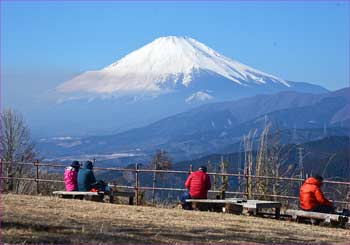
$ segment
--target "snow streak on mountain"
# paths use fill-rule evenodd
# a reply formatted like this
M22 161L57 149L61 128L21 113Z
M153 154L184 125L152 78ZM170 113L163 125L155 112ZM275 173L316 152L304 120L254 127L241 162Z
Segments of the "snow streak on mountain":
M170 36L159 38L139 49L127 55L118 61L98 71L88 71L58 86L57 90L64 93L79 92L97 94L128 94L147 93L156 94L169 92L181 88L188 88L196 78L200 78L202 73L204 72L225 78L229 80L234 84L246 87L273 84L290 87L286 81L277 77L265 73L235 61L220 54L195 39L187 37L181 37Z

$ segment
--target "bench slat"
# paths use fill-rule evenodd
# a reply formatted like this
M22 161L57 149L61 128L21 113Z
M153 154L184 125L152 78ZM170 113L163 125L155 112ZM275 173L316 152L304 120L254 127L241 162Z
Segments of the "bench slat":
M242 205L231 201L218 199L186 199L186 202L188 202L192 203L192 207L194 210L207 211L223 212L230 213L241 214L243 210L243 209Z
M234 198L230 198L228 199L186 199L186 202L189 202L193 204L212 205L212 206L221 204L222 205L230 205L241 206L240 210L244 208L249 209L254 211L252 212L256 215L259 213L260 209L267 208L271 208L275 209L275 218L278 219L280 218L280 213L281 203L279 202L274 201L256 200L245 200Z
M56 195L70 195L74 196L78 195L87 196L98 196L99 194L99 192L89 192L73 191L54 191L53 194Z
M235 202L230 200L214 199L186 199L186 202L191 202L206 203L219 203L223 204L228 203L235 203Z
M96 198L97 196L99 201L104 196L104 192L91 192L71 191L55 191L54 190L53 195L57 195L63 198L77 198L82 199L91 198ZM109 194L109 202L112 203L114 202L114 198L115 196L128 197L129 199L129 205L133 205L134 202L135 192L115 191L110 193Z
M322 213L316 212L312 212L300 210L295 210L289 209L284 212L288 215L290 215L295 219L298 217L302 217L307 218L324 220L328 222L332 221L343 222L345 221L346 222L348 221L348 217L340 215L334 214Z

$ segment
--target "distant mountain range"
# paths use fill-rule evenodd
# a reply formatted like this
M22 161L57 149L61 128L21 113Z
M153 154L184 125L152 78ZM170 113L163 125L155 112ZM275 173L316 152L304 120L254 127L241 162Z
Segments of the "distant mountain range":
M109 163L114 153L120 153L146 160L158 149L167 150L176 160L193 158L212 153L221 153L239 151L240 143L243 135L248 133L252 129L257 129L259 134L268 121L283 131L283 143L300 143L319 139L326 136L335 135L349 135L350 121L350 88L345 88L337 91L321 94L314 94L291 92L285 92L269 95L259 95L234 101L209 104L160 120L147 126L108 136L102 136L62 139L50 139L42 140L38 145L40 150L44 155L59 158L66 156L76 157L87 156L109 156Z
M328 91L320 86L307 83L289 81L245 65L221 54L192 38L170 36L159 38L106 67L100 70L85 72L63 83L56 87L50 97L56 103L42 103L38 109L33 111L30 120L36 135L45 135L58 136L67 135L71 136L105 134L120 132L133 128L143 126L161 119L190 109L206 103L220 102L253 96L257 94L269 94L284 91L294 91L314 93L323 93Z
M285 155L287 165L292 164L294 169L298 169L299 159L299 152L298 148L302 147L302 152L304 172L309 175L316 174L322 174L326 178L332 178L337 177L346 180L350 180L350 136L329 136L313 141L306 142L301 144L285 144ZM238 168L243 169L244 156L244 152L238 152L223 154L211 154L199 158L177 162L173 165L175 170L188 170L190 164L196 169L203 165L207 166L210 161L210 171L215 172L215 168L220 164L222 159L229 162L229 167L228 172L234 173L238 173Z

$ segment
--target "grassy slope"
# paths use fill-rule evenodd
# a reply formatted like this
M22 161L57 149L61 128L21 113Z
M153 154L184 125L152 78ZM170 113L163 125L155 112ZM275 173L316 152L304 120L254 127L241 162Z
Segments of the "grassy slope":
M299 224L293 222L234 215L221 213L186 211L179 209L171 209L135 206L131 206L75 200L67 200L50 197L27 196L21 195L2 195L2 222L1 226L3 243L58 243L62 244L79 243L89 244L104 243L118 244L123 243L226 243L344 243L350 242L350 230L321 227Z

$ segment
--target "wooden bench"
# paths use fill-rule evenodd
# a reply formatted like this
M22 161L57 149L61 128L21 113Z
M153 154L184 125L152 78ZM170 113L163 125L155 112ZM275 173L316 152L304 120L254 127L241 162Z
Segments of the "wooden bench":
M192 207L192 209L196 210L205 211L224 212L228 213L241 214L243 209L242 205L235 203L231 201L216 199L186 199L186 203L187 202L191 203Z
M73 199L87 200L98 201L102 201L103 199L104 193L102 192L91 192L73 191L55 191L54 190L53 195L56 195L62 198Z
M274 209L275 217L277 219L281 218L280 217L280 213L281 203L276 201L256 200L245 200L234 198L227 198L224 200L230 200L235 203L239 204L243 206L243 208L248 209L248 213L255 215L259 215L262 209Z
M291 216L293 220L298 221L298 222L303 221L306 219L310 220L312 224L314 220L318 221L322 221L326 223L327 224L331 224L333 221L341 226L345 226L348 221L349 221L349 217L341 215L336 214L332 214L315 212L312 212L300 210L287 209L285 213Z
M62 198L78 199L82 200L103 201L104 196L104 192L91 192L71 191L55 191L54 190L53 195L57 195ZM129 203L128 201L129 206L134 204L134 196L135 196L134 192L113 191L107 196L109 197L109 201L110 203L114 203L114 198L115 196L128 197L129 199Z

